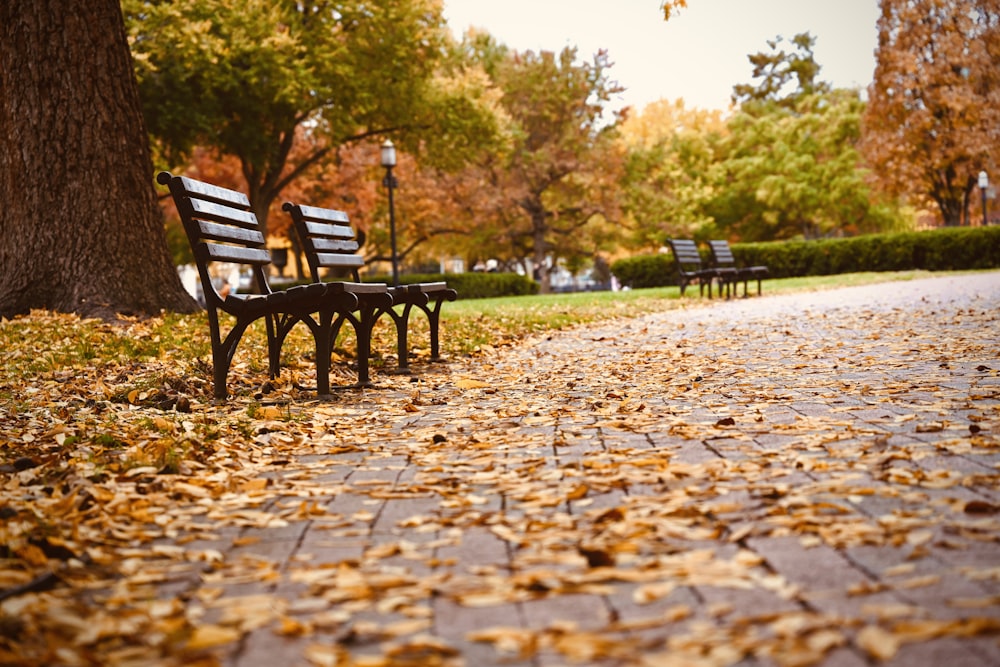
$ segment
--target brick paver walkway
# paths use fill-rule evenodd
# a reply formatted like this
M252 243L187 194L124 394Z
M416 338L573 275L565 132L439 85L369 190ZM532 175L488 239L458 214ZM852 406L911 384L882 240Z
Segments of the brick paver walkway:
M876 664L915 666L1000 665L1000 272L781 296L716 302L534 340L466 367L462 364L349 401L312 408L364 422L349 435L319 434L308 454L276 463L268 475L283 499L259 509L271 527L222 528L213 539L184 544L188 554L218 554L197 580L181 577L166 592L183 592L203 606L204 621L242 619L248 633L224 658L232 667L289 667L314 664L623 665L819 664L842 667Z

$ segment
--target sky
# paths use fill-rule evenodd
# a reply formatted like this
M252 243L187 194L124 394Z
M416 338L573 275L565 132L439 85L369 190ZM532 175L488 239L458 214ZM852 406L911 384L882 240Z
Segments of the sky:
M780 35L786 40L806 31L816 38L814 56L821 69L819 77L837 87L867 87L874 75L878 0L688 0L688 7L664 23L658 0L444 0L444 14L457 38L471 26L485 29L501 42L517 50L560 51L567 46L577 46L579 59L588 61L600 49L607 49L614 65L608 74L626 88L619 103L641 110L646 104L660 99L675 100L682 97L687 108L728 109L733 86L739 83L753 83L748 54L771 51L766 43Z

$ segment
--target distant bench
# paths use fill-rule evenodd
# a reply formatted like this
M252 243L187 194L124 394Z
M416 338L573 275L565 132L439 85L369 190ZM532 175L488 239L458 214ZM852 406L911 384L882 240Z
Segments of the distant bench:
M393 302L385 284L366 284L346 282L316 283L275 291L270 288L264 269L272 262L257 219L250 209L249 199L242 193L164 171L157 175L157 182L168 187L176 205L193 252L204 293L212 343L214 394L217 400L227 398L227 378L234 354L244 333L253 322L263 318L266 323L269 372L272 379L280 374L280 352L285 339L295 323L302 322L311 330L316 348L317 394L330 394L329 372L334 326L347 319L354 325L360 342L371 329L363 314L359 319L354 313L367 307L375 309L387 307ZM216 262L235 263L249 268L259 294L219 294L212 281L210 266ZM368 372L368 347L358 343L358 385L370 384ZM234 317L235 322L223 338L219 311Z
M770 276L769 268L763 265L751 266L741 266L737 264L728 242L724 240L713 240L709 242L712 266L718 271L723 272L727 281L726 285L727 297L729 293L729 284L733 284L733 294L737 293L737 282L744 281L744 297L748 296L748 281L757 280L757 292L758 296L762 294L761 280Z
M668 241L674 257L678 281L682 297L689 284L698 282L700 295L704 295L704 288L708 287L708 297L712 297L712 283L717 281L719 297L723 296L723 289L727 298L738 293L737 283L744 282L744 297L748 296L748 281L757 280L757 293L761 295L761 280L771 275L767 266L739 266L736 262L728 242L724 240L709 240L710 258L709 264L704 263L696 243L689 239L672 239Z
M311 280L321 282L323 269L331 272L336 276L347 277L359 282L359 270L364 264L362 257L356 254L359 247L347 213L343 211L286 202L283 207L291 216L310 270ZM397 372L409 373L408 324L412 308L417 307L427 315L430 332L430 361L440 361L439 337L440 313L443 302L457 299L457 291L448 287L445 282L431 282L389 287L392 305L379 307L373 314L375 319L386 313L394 320L397 337ZM400 305L402 309L397 311L395 307Z
M700 253L694 241L689 239L670 239L668 243L674 258L678 284L680 288L681 297L689 284L697 283L699 287L699 295L703 296L706 285L708 290L708 297L712 297L712 280L719 278L719 272L715 269L704 266ZM720 282L720 297L722 287Z

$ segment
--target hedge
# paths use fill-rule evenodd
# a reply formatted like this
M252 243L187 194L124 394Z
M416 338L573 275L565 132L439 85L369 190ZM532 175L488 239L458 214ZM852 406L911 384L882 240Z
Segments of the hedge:
M465 273L433 274L400 274L399 279L401 284L427 282L446 281L449 286L457 290L459 299L468 299L535 294L539 291L538 283L527 277L513 273L495 273L467 272ZM365 276L365 282L392 282L391 276Z
M767 265L773 278L777 278L873 271L927 270L932 271L1000 268L1000 226L970 228L946 228L927 231L869 235L846 238L816 240L734 244L732 248L738 263L744 265ZM676 284L676 275L671 254L626 257L613 263L612 270L622 284L637 288Z

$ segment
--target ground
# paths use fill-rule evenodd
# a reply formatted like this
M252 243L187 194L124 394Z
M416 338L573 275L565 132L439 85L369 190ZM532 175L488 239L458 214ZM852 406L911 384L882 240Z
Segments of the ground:
M1000 664L1000 357L1000 273L990 273L814 293L708 302L692 299L687 308L554 334L444 365L417 364L418 377L378 375L379 389L347 392L320 403L294 385L309 365L296 363L272 392L211 404L207 368L175 341L200 335L173 322L166 367L148 324L136 323L129 337L148 341L117 359L39 373L0 407L4 437L0 500L5 560L0 560L0 664L327 665L901 665ZM9 326L64 329L64 340L79 340L80 321L36 314ZM251 350L237 362L236 378L263 374ZM8 368L46 351L29 348L13 352ZM159 368L148 387L134 380Z

